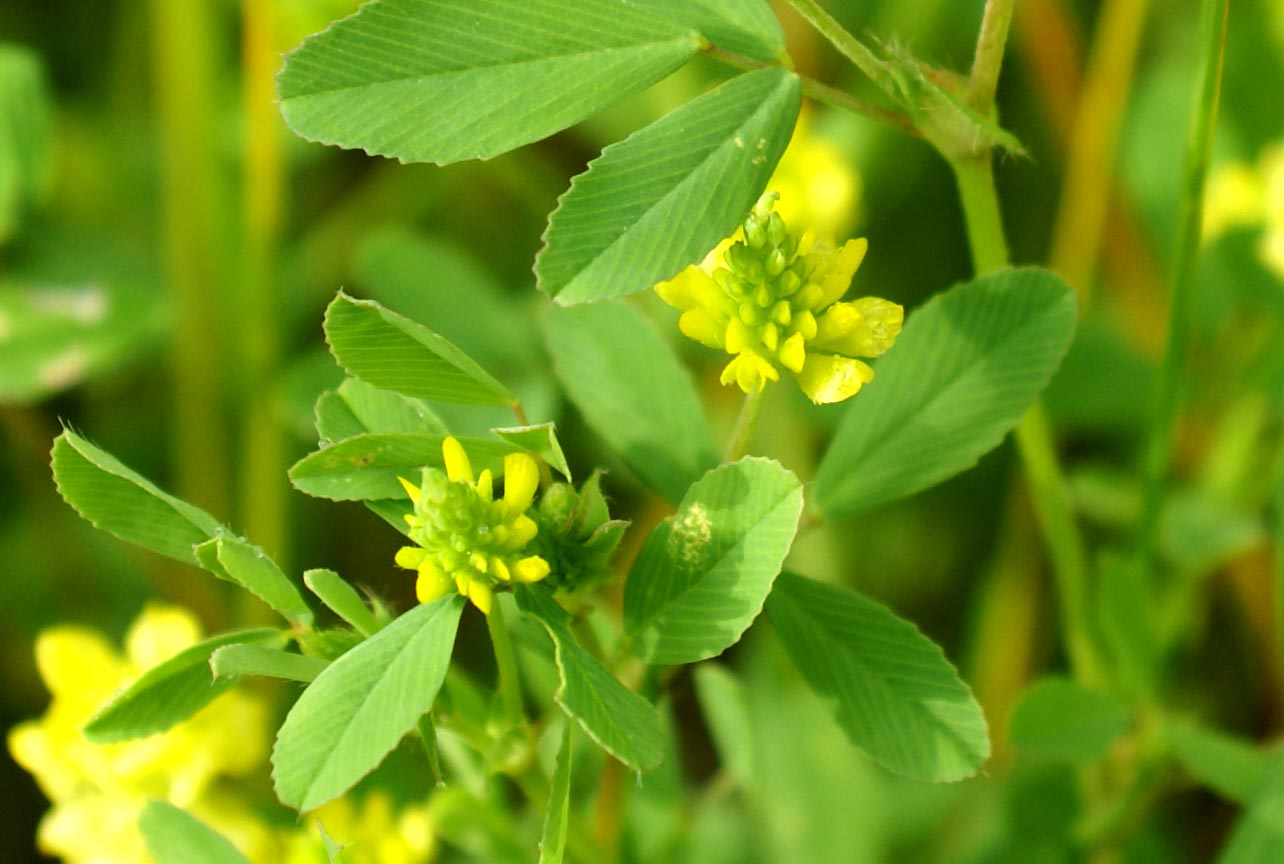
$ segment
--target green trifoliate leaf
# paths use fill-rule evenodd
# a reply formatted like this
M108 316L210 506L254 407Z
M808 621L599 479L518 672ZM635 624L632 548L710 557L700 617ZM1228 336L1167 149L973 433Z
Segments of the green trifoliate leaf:
M197 545L192 551L202 567L241 586L262 600L292 623L311 626L314 617L299 591L277 564L258 547L226 534L221 534L215 538Z
M750 457L712 470L686 492L676 514L660 524L648 538L629 573L624 596L624 626L636 655L651 663L670 664L689 663L717 655L737 641L759 613L793 541L803 504L802 486L794 475L772 460Z
M926 488L968 468L1003 439L1046 386L1073 338L1076 315L1075 297L1054 273L1034 268L1005 269L953 288L934 298L910 316L894 348L878 361L876 376L849 408L815 476L815 508L831 520L854 515Z
M312 569L304 572L304 583L325 605L364 636L371 636L380 628L375 617L353 586L344 580L334 571L326 569Z
M576 179L552 215L536 265L539 287L565 305L604 299L650 288L700 259L733 231L762 192L790 138L802 96L798 77L780 68L769 68L734 78L607 149Z
M509 404L515 400L510 392L456 346L427 328L372 301L354 299L341 291L326 310L324 324L327 341L335 358L351 375L374 386L422 399L471 404Z
M305 456L290 469L289 476L294 486L309 495L339 501L390 499L407 497L397 478L403 477L414 482L424 466L442 466L441 444L445 436L432 434L367 433L348 438ZM477 470L489 468L496 474L500 473L504 454L518 451L517 447L500 440L461 438L461 442Z
M1047 759L1075 764L1091 762L1107 753L1116 740L1132 726L1135 717L1128 706L1113 696L1063 679L1048 678L1038 682L1026 691L1012 713L1010 724L1010 742L1026 753Z
M548 343L558 378L587 421L643 480L672 501L679 500L689 485L718 462L716 445L690 375L654 327L629 307L613 302L570 308L550 308L546 320Z
M249 859L242 855L230 841L190 814L166 802L152 800L144 808L137 824L153 860L167 864L250 864Z
M654 10L695 29L718 47L774 64L785 52L785 37L779 22L765 0L639 0L639 6Z
M554 771L541 839L539 864L559 864L563 861L569 817L570 791L572 764L572 725L568 719L562 734Z
M541 424L511 427L492 428L491 433L512 444L520 450L529 452L541 458L553 469L557 471L569 481L572 476L556 434L555 423L550 422Z
M767 616L810 687L835 707L837 721L854 744L890 770L913 778L952 782L975 774L991 753L983 712L942 652L912 624L897 617L890 610L855 593L786 572L779 577L766 605Z
M312 682L329 664L320 658L298 654L254 644L234 644L219 648L210 656L209 665L213 675L219 678L235 679L250 676L275 678L306 683Z
M429 406L421 400L378 388L356 379L344 380L337 390L324 392L317 400L314 411L317 433L323 441L332 443L364 433L446 434L446 427Z
M517 586L515 597L518 607L540 623L553 641L561 685L554 698L567 714L576 720L599 746L635 771L644 771L658 764L663 756L663 740L656 710L649 702L626 688L595 658L578 645L570 629L570 616L542 586Z
M295 703L278 733L272 756L274 785L281 801L301 811L310 811L342 794L375 768L431 707L447 670L464 598L455 593L433 603L417 606L365 641L343 654L323 671Z
M497 0L378 0L306 41L289 55L277 81L282 113L288 125L303 138L414 162L450 163L470 159L486 159L553 134L666 76L700 50L698 34L622 0L527 0L519 4Z
M52 460L54 479L63 498L88 521L120 539L184 562L200 566L193 553L193 547L221 534L225 529L209 514L162 491L153 484L71 430L64 430L53 443Z
M84 727L85 737L96 743L108 743L144 737L162 732L190 717L228 689L232 682L214 678L209 665L211 655L220 648L231 645L267 643L285 637L280 630L258 629L222 634L193 645L148 671L99 710Z

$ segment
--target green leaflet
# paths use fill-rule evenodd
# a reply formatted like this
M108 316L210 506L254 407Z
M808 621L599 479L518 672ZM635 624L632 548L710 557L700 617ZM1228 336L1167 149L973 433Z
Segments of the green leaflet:
M227 839L193 816L169 803L154 800L148 802L143 809L138 825L148 850L156 861L166 864L251 864Z
M421 400L378 388L356 379L348 378L336 390L323 393L316 401L314 410L316 430L322 441L332 443L367 432L421 434L446 434L445 426L428 405Z
M562 734L549 796L549 803L541 836L539 864L559 864L563 861L569 815L571 773L572 769L572 725L568 718Z
M64 430L53 443L52 458L54 479L63 498L86 520L120 539L184 562L199 565L192 548L214 537L224 530L214 518L197 508L166 493L104 451L91 444L71 430Z
M375 386L422 399L471 404L505 405L514 402L513 395L456 346L427 328L370 300L357 300L340 291L326 310L324 324L327 341L336 360L353 376Z
M718 47L770 63L778 61L785 51L785 36L778 21L765 0L639 0L639 6L660 12L672 20L679 21L695 29Z
M1218 859L1216 864L1275 864L1284 858L1284 756L1277 754L1270 760L1260 789L1256 793Z
M535 425L496 428L491 430L493 434L512 444L521 450L531 452L544 460L553 469L557 471L570 483L571 479L570 470L556 433L555 423L549 422Z
M689 485L717 462L717 448L691 377L653 326L628 307L618 303L604 303L570 308L549 308L546 319L547 337L557 376L586 420L643 480L672 501L680 500Z
M210 669L217 678L229 678L234 679L249 676L270 677L307 683L313 681L329 664L319 658L257 645L239 643L218 648L209 658Z
M353 586L341 578L336 572L326 569L310 569L303 574L304 584L332 611L364 636L371 636L379 627L375 617Z
M665 664L689 663L717 655L737 641L759 613L792 543L803 506L802 486L794 475L772 460L750 457L713 469L689 489L675 514L656 527L646 541L629 574L624 594L624 624L635 654L650 663Z
M1242 805L1250 805L1266 786L1272 767L1273 756L1268 752L1241 738L1180 718L1164 724L1163 736L1173 757L1197 781L1226 799Z
M880 605L857 594L787 572L780 575L765 608L789 654L812 689L835 705L837 721L855 745L892 771L917 779L952 782L975 774L991 753L983 712L940 649L911 624Z
M701 48L699 35L619 0L529 0L520 4L495 0L378 0L309 39L289 55L277 81L282 114L290 128L306 139L414 162L445 164L470 159L485 159L548 136L657 81L692 57Z
M188 718L228 689L232 682L214 678L208 665L211 655L224 646L270 642L284 637L282 631L270 629L255 629L222 634L193 645L148 671L99 710L84 726L85 737L96 743L108 743L144 737L161 732Z
M366 433L352 437L310 453L293 466L288 473L294 486L307 494L336 501L403 499L407 496L396 478L401 477L418 484L422 467L442 465L441 444L445 436L433 434ZM501 440L461 438L461 442L468 454L476 472L488 467L497 475L501 472L503 456L519 449Z
M1012 712L1009 735L1012 744L1029 754L1052 760L1076 764L1091 762L1107 753L1116 740L1132 726L1135 717L1128 706L1113 696L1064 679L1044 678L1027 689Z
M912 314L894 348L878 361L876 378L852 402L815 476L814 505L830 520L852 516L926 488L968 468L1003 439L1048 382L1072 340L1077 312L1074 296L1054 273L1034 268L1006 269L949 289Z
M433 603L417 606L330 664L303 693L280 728L272 754L273 778L279 800L301 811L310 811L342 794L375 768L431 707L447 670L464 599L455 593Z
M292 623L311 626L314 615L298 590L277 564L258 547L240 539L221 533L217 537L193 547L193 553L201 566L218 576L227 578L255 595Z
M788 142L800 105L801 89L798 77L780 68L768 68L734 78L603 151L585 173L576 177L551 218L536 265L539 287L564 305L608 298L647 289L700 259L735 230L764 188Z
M16 231L27 209L43 194L48 185L50 162L50 107L44 72L39 57L29 49L13 43L0 43L0 245L9 239Z
M569 716L575 719L598 745L635 771L643 771L659 765L663 754L663 740L655 708L648 701L624 687L600 662L578 645L570 629L570 617L544 588L537 586L517 586L515 596L519 609L539 621L553 641L561 685L555 696L557 702Z

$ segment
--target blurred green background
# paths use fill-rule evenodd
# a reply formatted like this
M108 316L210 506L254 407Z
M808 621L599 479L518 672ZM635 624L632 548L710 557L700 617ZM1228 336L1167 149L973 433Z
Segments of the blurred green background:
M272 78L286 49L356 6L351 0L150 1L20 0L0 5L0 489L0 727L40 713L48 699L32 664L34 634L55 621L83 621L117 636L150 597L189 604L213 630L255 615L210 580L97 532L60 501L48 471L48 449L61 424L74 427L148 477L244 532L288 568L329 566L405 605L409 586L391 563L399 539L360 506L313 501L291 489L284 469L315 446L311 403L341 378L321 343L321 312L339 287L377 298L446 334L521 393L534 420L557 419L575 464L606 463L617 507L642 519L657 506L560 401L546 367L531 266L547 216L573 176L601 149L729 74L707 59L576 128L490 162L447 167L404 165L295 140L276 114ZM915 621L945 648L984 703L1000 748L989 775L946 788L895 781L855 752L801 686L769 633L756 631L729 659L743 670L763 746L757 772L760 800L730 798L694 830L708 834L705 861L860 862L1063 861L1074 796L1072 774L1018 760L1002 745L1007 711L1033 675L1062 667L1039 543L1010 444L964 475L932 491L808 538L795 553L797 565L838 574ZM1153 366L1162 344L1182 145L1194 85L1198 5L1192 0L1021 0L1000 91L1002 122L1027 145L1029 158L1004 158L996 170L1014 262L1052 264L1085 299L1080 337L1047 396L1083 522L1104 547L1130 525ZM1202 255L1196 339L1179 450L1177 503L1166 517L1164 555L1176 574L1207 583L1176 655L1193 682L1185 702L1208 720L1260 740L1279 732L1282 698L1265 507L1278 471L1284 400L1284 276L1263 255L1272 212L1241 213L1215 175L1229 217ZM815 109L812 128L839 145L862 180L856 228L871 244L854 289L912 306L971 272L952 175L926 144L864 119ZM1244 0L1232 6L1216 164L1253 170L1284 135L1284 1ZM981 0L835 0L827 5L850 29L907 45L920 59L965 71L981 15ZM1168 789L1129 843L1129 861L1208 861L1236 814L1205 792ZM807 477L835 416L776 392L757 446ZM31 838L45 801L7 754L0 756L0 848L11 862L38 861ZM878 97L786 8L779 9L796 66L814 77ZM690 684L675 691L684 758L670 779L699 786L712 765ZM718 388L711 358L682 343L723 426L729 426L737 395ZM463 412L451 419L463 428L487 419ZM1284 188L1273 219L1284 233Z

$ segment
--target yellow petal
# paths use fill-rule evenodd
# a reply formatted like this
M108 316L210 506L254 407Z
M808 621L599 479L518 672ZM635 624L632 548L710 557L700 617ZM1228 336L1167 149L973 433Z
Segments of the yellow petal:
M685 311L679 319L679 329L684 335L709 347L717 349L722 347L722 335L725 329L706 309L697 307Z
M787 338L782 344L777 356L782 365L796 374L801 371L806 358L804 337L799 333L795 333Z
M821 255L817 272L813 275L813 280L821 289L821 296L815 308L822 309L841 299L848 289L852 278L864 258L868 245L866 238L859 238L848 241L838 250L819 251L815 254Z
M738 354L748 349L756 341L752 333L744 322L738 317L734 317L729 320L726 330L725 343L725 350L729 353Z
M525 583L533 583L543 579L550 573L550 565L546 560L538 556L528 556L518 561L513 569L513 575L519 581Z
M444 439L442 446L443 458L448 478L451 482L465 482L470 484L474 483L474 477L469 459L461 444L452 436Z
M476 491L482 498L488 501L493 500L493 478L490 469L483 469L480 473L476 485Z
M735 383L747 394L761 390L768 380L775 381L780 377L773 365L752 351L745 351L732 360L724 369L720 377L721 383L725 385Z
M903 308L898 304L875 297L859 298L850 304L835 304L835 306L851 306L858 310L858 322L851 330L840 337L824 341L818 336L814 346L849 356L878 357L891 348L902 328L903 318Z
M140 668L145 669L158 665L199 641L201 634L201 627L192 613L180 607L149 604L134 622L126 636L126 652L131 661Z
M849 334L861 324L862 320L861 314L856 305L846 302L837 302L830 305L819 318L814 339L815 347L822 347Z
M409 546L405 547L401 547L396 553L394 560L398 567L411 570L417 570L427 554L425 550L419 547Z
M416 584L416 596L420 603L430 603L450 592L453 581L430 560L424 560L419 568L419 574Z
M830 404L842 401L856 394L862 386L873 378L873 370L866 364L858 360L830 355L812 354L807 357L802 370L797 376L800 388L815 404Z
M497 556L493 556L490 561L491 567L490 571L493 576L501 581L506 582L511 581L512 575L509 568L503 559Z
M413 503L418 504L422 494L420 488L412 483L408 480L402 477L398 476L398 480L401 485Z
M469 585L469 589L468 596L471 601L483 614L488 615L492 606L493 596L493 592L490 586L477 581L472 581Z
M35 651L37 669L46 686L55 697L74 698L86 687L94 687L95 691L105 688L108 694L115 689L124 670L123 664L107 641L98 633L88 628L71 625L59 625L42 631L37 637ZM104 695L96 691L95 696Z
M669 305L682 310L697 308L700 304L697 296L699 290L698 286L701 280L711 280L708 274L703 271L698 267L693 265L686 268L670 280L655 284L655 292Z
M520 513L526 510L531 504L539 482L539 473L537 463L530 455L523 453L506 455L504 462L504 500L510 514Z
M523 514L508 522L509 534L505 545L510 549L516 550L525 546L529 541L535 537L538 531L538 526L530 517Z

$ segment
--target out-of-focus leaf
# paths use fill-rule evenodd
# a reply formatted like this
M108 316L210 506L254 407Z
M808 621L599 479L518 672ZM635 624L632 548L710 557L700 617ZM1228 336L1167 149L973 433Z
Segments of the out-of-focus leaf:
M794 475L772 460L748 457L712 470L687 491L676 513L653 529L631 569L624 590L624 626L635 655L651 663L667 664L689 663L715 656L737 641L759 613L793 541L803 506L802 486Z
M990 744L983 712L938 646L888 609L857 594L786 572L780 575L765 607L789 654L812 689L835 705L838 722L856 746L892 771L914 778L938 781L958 780L975 774L990 755Z
M571 773L572 769L572 723L567 719L558 752L540 844L539 864L559 864L563 861L569 815Z
M734 78L603 151L585 173L576 177L551 218L536 265L540 288L565 306L645 290L701 258L735 230L766 185L789 140L802 96L798 77L775 66Z
M1250 805L1266 785L1274 757L1269 753L1247 741L1191 721L1181 719L1169 721L1163 728L1163 736L1172 755L1195 780L1230 801L1243 805Z
M0 43L0 245L13 236L25 210L39 198L47 185L49 175L50 125L49 101L43 68L37 55L25 47L10 43Z
M278 81L281 109L288 125L303 138L414 162L450 163L468 159L485 159L551 135L667 75L700 50L698 34L620 0L528 0L520 4L491 0L378 0L306 41L288 56Z
M514 397L510 392L456 346L429 329L372 301L354 299L341 291L326 310L324 325L327 341L336 360L353 376L374 386L422 399L470 404L499 405L513 403Z
M755 776L754 752L755 742L744 686L738 679L723 667L714 663L701 663L694 668L694 679L696 694L722 763L730 775L743 785L753 783Z
M671 348L648 322L627 306L615 303L603 303L570 308L550 308L546 320L548 341L558 378L586 420L643 480L674 502L681 499L689 485L718 462L716 445L689 373L679 363Z
M1079 764L1089 762L1104 755L1118 738L1129 729L1134 720L1133 713L1126 704L1108 694L1062 679L1047 678L1036 683L1025 692L1013 712L1010 723L1010 739L1013 744L1027 753L1053 760Z
M152 800L144 807L138 825L148 850L156 861L166 864L250 864L249 859L244 856L224 837L190 814L166 802Z
M1034 268L1005 269L947 290L911 315L893 349L878 362L876 377L852 403L815 476L814 506L829 519L850 516L927 488L975 464L979 457L999 444L1046 385L1069 346L1075 327L1075 297L1054 273Z
M1271 760L1262 783L1217 860L1217 864L1275 864L1284 858L1284 756L1277 754Z
M431 707L447 671L463 601L459 594L452 594L433 603L417 606L330 664L304 692L288 714L278 734L272 757L274 782L279 799L302 812L312 810L342 794L375 768Z

